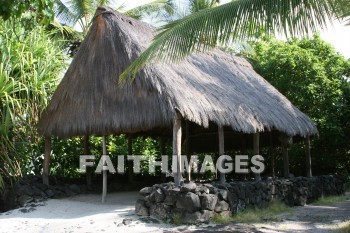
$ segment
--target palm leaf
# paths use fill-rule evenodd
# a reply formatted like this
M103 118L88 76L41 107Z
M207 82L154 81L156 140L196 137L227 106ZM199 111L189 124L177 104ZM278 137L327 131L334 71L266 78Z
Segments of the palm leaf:
M218 5L218 1L216 0L190 0L189 4L190 6L190 10L192 13L197 12L201 10L212 8L217 6Z
M64 24L68 24L74 26L77 20L77 16L73 9L69 7L69 2L67 3L65 3L66 1L63 2L62 0L56 0L55 3L55 9L54 7L55 15L58 20Z
M131 17L138 19L140 19L146 16L149 16L156 13L155 17L159 17L162 14L172 15L175 11L175 7L173 1L171 0L155 0L155 1L142 5L136 7L129 10L123 13Z
M350 27L350 1L348 0L338 0L337 3L336 8L337 18L341 20L347 24L345 25L349 25Z
M246 38L252 38L257 33L263 32L268 35L277 33L287 35L285 36L306 35L321 27L326 27L327 23L333 16L335 0L236 0L211 9L203 10L163 26L160 33L154 38L151 44L123 73L120 78L120 82L128 78L134 78L139 70L148 62L155 61L178 61L194 51L203 51L215 46L219 43L223 44L234 41L242 41Z

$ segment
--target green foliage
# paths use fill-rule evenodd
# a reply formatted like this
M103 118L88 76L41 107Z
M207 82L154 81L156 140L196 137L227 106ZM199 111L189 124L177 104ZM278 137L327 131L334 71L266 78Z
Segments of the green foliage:
M350 111L350 82L348 77L350 77L350 62L334 51L333 47L322 40L317 36L313 38L309 39L293 39L286 42L270 40L254 43L255 51L255 55L249 55L257 71L291 101L295 105L302 111L312 118L316 122L320 136L314 139L312 145L313 165L313 170L315 174L340 173L349 177L350 153L350 140L347 135L350 135L350 124L348 118ZM304 146L300 144L293 146L290 151L290 164L292 165L291 172L303 175L304 165Z
M160 28L160 33L156 35L150 46L122 73L120 80L122 81L128 78L134 78L139 70L148 62L153 61L176 61L183 58L192 52L209 49L218 44L226 44L231 41L240 41L255 37L262 32L269 34L281 33L287 36L294 35L304 35L309 33L320 27L326 26L327 21L332 19L334 11L334 0L330 1L312 1L296 0L292 1L266 0L259 1L253 0L236 0L210 9L202 10L176 21L170 23Z
M175 225L181 225L182 223L182 218L180 214L176 214L173 216L172 223Z
M83 141L82 137L74 137L76 138L64 139L54 139L52 143L52 150L50 166L50 174L57 177L74 178L78 178L84 176L80 173L79 166L79 156L84 154ZM140 176L159 176L160 172L160 168L156 170L156 174L149 174L149 162L150 156L156 156L156 160L160 161L160 145L159 141L148 137L144 138L142 137L132 138L132 154L142 156ZM116 170L117 169L118 159L117 155L128 155L128 139L126 135L122 134L117 136L113 135L106 137L107 147L107 151ZM36 145L31 145L30 149L31 149L32 156L30 156L36 160L31 161L29 166L27 166L27 174L29 172L33 174L39 174L42 168L43 158L42 152L44 147L44 141L42 140ZM102 154L102 137L91 136L89 140L91 155L95 155L95 164L97 165ZM127 161L125 156L125 167L127 170ZM167 151L171 148L166 147Z
M136 7L124 12L121 8L121 11L125 14L136 19L142 19L148 16L152 16L152 18L163 18L170 17L175 13L176 9L175 5L173 0L156 0L149 3L142 5Z
M346 24L346 25L350 25L350 1L348 0L338 0L337 2L336 9L337 17L347 23Z
M36 157L32 157L34 152L33 149L40 140L37 135L36 125L39 116L57 84L59 75L63 68L66 66L59 42L53 41L42 26L38 26L27 32L21 24L14 24L12 20L4 21L0 19L0 51L2 51L0 58L0 149L1 160L4 161L0 166L0 176L14 177L19 176L28 171L27 167Z
M0 16L5 20L12 18L12 20L15 18L21 20L23 23L23 25L30 20L34 20L35 21L46 25L50 23L54 18L54 14L53 10L54 4L53 0L37 0L33 1L23 0L0 0Z

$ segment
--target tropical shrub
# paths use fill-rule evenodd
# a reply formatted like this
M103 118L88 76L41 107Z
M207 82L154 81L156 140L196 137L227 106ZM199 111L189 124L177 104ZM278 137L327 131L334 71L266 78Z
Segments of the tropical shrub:
M4 21L0 19L0 99L0 154L1 158L4 162L0 164L0 173L1 177L16 177L28 172L28 167L32 161L41 156L37 151L32 151L37 146L40 139L37 134L36 124L41 113L53 92L66 65L66 58L63 54L60 41L52 40L49 33L41 26L34 27L32 30L26 30L21 24L11 20Z
M255 54L249 55L257 71L290 100L295 105L302 111L308 115L316 122L319 132L319 136L314 139L312 145L313 165L313 169L316 174L338 173L349 176L350 154L350 125L349 121L350 107L350 61L335 51L333 47L324 41L318 35L312 38L296 39L291 39L286 42L269 39L254 43ZM291 172L299 174L304 174L304 144L299 144L292 147L290 153Z

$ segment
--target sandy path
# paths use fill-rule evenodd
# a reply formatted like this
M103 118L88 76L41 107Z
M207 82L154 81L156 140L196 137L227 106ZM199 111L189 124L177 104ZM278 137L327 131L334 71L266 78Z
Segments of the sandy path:
M127 192L123 193L113 193L108 195L106 204L101 204L101 195L81 195L69 198L61 199L52 199L47 201L41 205L18 209L7 212L0 215L0 232L41 232L45 233L50 232L160 232L159 227L166 227L160 224L142 223L134 214L134 204L139 194L135 192ZM132 219L131 224L125 225L121 222L125 219Z
M136 232L208 232L266 232L270 233L275 232L314 232L318 233L331 232L335 225L350 219L350 200L344 202L327 205L298 207L291 213L281 214L282 221L254 224L244 224L234 223L223 225L184 226L176 227L150 219L140 218L134 214L134 204L139 194L135 192L125 192L123 193L115 193L109 194L106 204L101 204L101 195L81 195L69 198L61 199L52 199L40 204L34 204L28 207L14 210L0 214L0 232L17 232L15 233L27 232L117 232L129 233Z

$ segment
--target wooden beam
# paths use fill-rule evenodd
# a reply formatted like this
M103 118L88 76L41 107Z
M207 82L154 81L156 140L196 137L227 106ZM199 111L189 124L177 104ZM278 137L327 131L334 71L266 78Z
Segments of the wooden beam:
M181 148L182 128L181 126L182 118L181 114L177 111L176 110L176 115L174 120L173 129L173 156L176 156L177 158L177 170L175 171L173 171L174 177L174 181L176 186L178 186L180 185L181 177L182 177L181 170Z
M257 131L257 133L253 134L253 151L254 155L259 155L260 153L259 149L260 145L259 146L260 142L260 135ZM261 177L260 173L256 173L254 174L255 176L255 180L257 181L261 181Z
M43 184L48 185L49 185L49 178L50 164L51 146L51 137L45 137L45 151L43 165L43 172L42 176L43 180Z
M133 182L133 175L134 177L133 170L133 162L134 161L130 160L128 162L128 180L129 182ZM128 155L132 155L133 154L132 149L132 139L131 135L128 135Z
M89 135L85 135L83 139L84 147L84 152L83 150L84 155L89 155L91 154L90 150ZM86 167L86 178L87 186L91 186L92 182L92 178L91 169L90 167Z
M272 173L272 177L275 178L275 157L273 143L273 139L272 132L270 132L269 137L270 144L269 148L271 159L271 165Z
M284 173L284 177L287 178L289 178L289 159L288 150L287 146L283 145L282 148L283 158L284 170L283 168Z
M107 171L104 169L105 163L103 163L103 179L102 196L102 203L105 203L106 199L107 191ZM102 143L103 155L107 155L106 142L106 138L104 135L102 138Z
M244 155L248 155L246 142L246 138L245 135L242 135L241 138L242 151L241 151L242 153L240 154ZM247 180L247 175L245 172L243 175L243 180Z
M166 153L165 142L164 137L160 137L160 154L161 156L166 155ZM162 172L161 171L161 176L160 178L162 183L164 183L166 180L166 174Z
M311 160L310 141L310 137L308 135L305 139L306 153L306 173L307 177L312 177L312 173Z
M292 138L285 135L283 135L278 139L280 140L282 145L283 160L283 164L284 170L283 168L284 176L285 178L289 178L290 173L289 170L289 159L288 150L290 143L291 145L292 139Z
M186 121L186 152L187 160L190 161L191 154L190 149L190 132L189 123L190 122ZM187 181L191 181L191 170L192 164L189 164L189 169L186 174L188 175L186 177Z
M225 154L224 149L224 133L223 126L218 126L218 132L219 148L219 156L220 156ZM220 171L220 183L223 184L226 182L225 173L221 173ZM223 161L221 166L223 167L224 161Z

